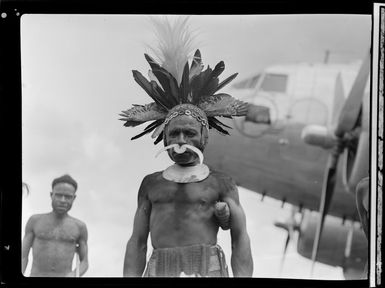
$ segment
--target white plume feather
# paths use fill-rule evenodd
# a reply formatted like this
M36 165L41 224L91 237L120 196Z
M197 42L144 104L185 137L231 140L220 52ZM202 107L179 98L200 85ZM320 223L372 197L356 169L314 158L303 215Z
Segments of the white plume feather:
M174 76L178 83L180 84L182 77L184 67L187 61L190 59L194 49L194 38L189 30L188 23L188 17L183 18L179 17L175 19L174 23L170 23L169 19L165 17L161 18L152 17L151 20L155 28L155 32L158 42L158 47L149 47L153 51L158 59L160 65Z

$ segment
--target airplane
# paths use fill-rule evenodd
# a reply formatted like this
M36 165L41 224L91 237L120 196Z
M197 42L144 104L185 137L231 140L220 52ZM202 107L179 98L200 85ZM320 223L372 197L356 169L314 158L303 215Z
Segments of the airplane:
M290 218L285 221L276 221L276 226L287 230L287 238L285 243L281 266L289 243L293 238L294 232L298 231L297 252L312 261L312 271L315 262L342 267L345 279L361 279L368 259L368 243L362 228L356 206L355 187L360 180L369 174L369 82L370 52L365 60L346 64L330 63L301 63L269 66L256 74L232 85L227 92L239 99L249 103L247 115L236 119L223 119L223 123L233 127L225 141L222 135L215 133L210 134L209 144L205 150L205 162L211 167L222 171L231 175L238 185L261 194L261 199L267 196L289 203L294 207Z

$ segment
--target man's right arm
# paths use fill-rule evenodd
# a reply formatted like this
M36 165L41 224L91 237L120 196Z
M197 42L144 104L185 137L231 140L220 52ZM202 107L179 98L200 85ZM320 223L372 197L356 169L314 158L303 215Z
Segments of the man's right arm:
M36 216L35 215L31 217L30 217L26 225L25 230L25 234L23 239L22 248L22 273L24 274L28 264L28 260L29 252L32 246L34 239L34 231L33 233L34 224Z
M133 232L127 244L126 249L124 262L123 275L125 277L133 276L138 277L142 276L146 264L147 242L148 237L149 233L149 226L151 210L151 204L149 200L147 195L148 187L148 179L146 176L140 187L138 195L138 205L135 216L134 221Z

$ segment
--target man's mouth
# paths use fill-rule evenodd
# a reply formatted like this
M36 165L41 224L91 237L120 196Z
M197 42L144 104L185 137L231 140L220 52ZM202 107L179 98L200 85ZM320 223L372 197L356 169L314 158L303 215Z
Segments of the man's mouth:
M191 145L187 144L180 145L176 144L172 144L163 148L159 151L157 153L155 156L156 157L163 152L169 150L169 149L173 149L174 152L178 154L182 154L186 152L187 148L188 149L194 152L198 155L200 162L201 165L203 162L204 157L202 152L197 148Z

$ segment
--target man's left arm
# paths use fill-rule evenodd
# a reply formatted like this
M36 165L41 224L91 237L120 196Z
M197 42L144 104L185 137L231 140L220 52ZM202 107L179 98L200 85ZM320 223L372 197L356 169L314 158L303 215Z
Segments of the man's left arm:
M88 260L88 243L87 245L88 237L88 233L87 228L85 224L83 224L81 229L81 233L79 241L79 245L78 249L80 264L79 270L79 274L80 276L84 275L87 270L89 265Z
M80 228L80 233L78 241L78 246L76 250L77 255L78 253L79 261L79 276L80 276L84 275L86 271L87 271L89 266L88 261L88 243L87 245L88 237L88 233L86 225L83 223L81 223ZM71 272L68 276L72 277L76 277L76 267L75 270Z
M239 200L238 190L234 182L230 179L225 179L227 180L221 183L226 183L222 200L228 204L230 211L230 227L232 247L231 264L234 277L251 277L253 273L253 262L251 252L250 241L246 227L246 217Z

